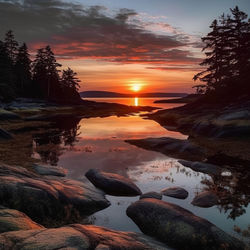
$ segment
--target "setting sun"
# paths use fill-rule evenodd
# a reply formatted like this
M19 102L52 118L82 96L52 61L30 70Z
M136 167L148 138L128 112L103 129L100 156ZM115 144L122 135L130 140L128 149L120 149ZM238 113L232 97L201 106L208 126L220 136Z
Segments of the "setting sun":
M141 90L141 85L137 84L133 84L131 88L134 92L137 92Z

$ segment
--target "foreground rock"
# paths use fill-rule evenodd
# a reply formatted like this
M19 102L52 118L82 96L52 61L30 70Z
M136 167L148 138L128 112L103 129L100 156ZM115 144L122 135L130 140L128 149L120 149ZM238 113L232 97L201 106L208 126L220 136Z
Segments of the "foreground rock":
M201 193L194 197L193 201L191 203L195 206L202 207L206 208L211 207L218 204L218 199L217 195L210 191L205 191Z
M20 116L14 113L7 110L3 109L0 108L0 121L3 120L14 120L21 119Z
M209 250L216 249L228 249L232 250L239 249L244 249L244 244L237 239L229 235L208 221L195 215L189 211L178 206L170 203L153 199L142 199L129 206L127 210L127 214L138 226L145 234L152 236L163 242L167 243L170 246L180 249L205 249Z
M142 194L140 197L140 199L151 198L157 199L160 200L162 199L162 194L161 193L153 192L149 192Z
M11 232L0 234L0 249L8 250L15 249L40 249L38 250L47 249L86 249L99 249L142 250L146 249L151 250L165 250L170 248L146 236L137 233L116 231L101 227L89 225L72 224L74 225L66 226L60 228L48 229L43 229L20 231Z
M12 231L24 230L37 229L41 229L44 227L38 224L33 221L27 216L25 214L13 209L10 209L0 206L0 233Z
M172 187L164 189L161 191L163 195L175 198L182 199L186 199L188 197L188 193L184 188L178 187Z
M218 166L211 164L200 162L195 162L183 160L179 160L178 162L182 164L184 166L190 168L195 171L197 172L201 172L206 174L215 175L219 175L222 171L222 169Z
M66 169L64 169L60 167L55 166L41 165L33 165L33 170L34 168L35 172L41 175L50 175L54 176L65 177L67 172Z
M132 140L127 140L125 141L129 143L145 149L152 150L160 152L169 156L173 156L173 157L191 160L199 160L203 158L205 153L203 149L200 147L192 143L191 141L187 140L183 140L165 137L161 137L163 138L151 138Z
M102 190L106 193L111 195L120 196L134 196L141 195L141 192L139 188L129 179L117 174L109 173L105 172L95 169L90 169L85 175L93 184L93 185Z
M0 165L0 202L6 207L16 209L25 213L35 221L41 224L50 226L55 224L58 225L78 221L83 217L110 206L110 202L105 197L103 192L97 189L89 183L87 179L83 179L83 181L76 181L69 179L51 176L47 177L36 174L21 167L12 167L5 165Z

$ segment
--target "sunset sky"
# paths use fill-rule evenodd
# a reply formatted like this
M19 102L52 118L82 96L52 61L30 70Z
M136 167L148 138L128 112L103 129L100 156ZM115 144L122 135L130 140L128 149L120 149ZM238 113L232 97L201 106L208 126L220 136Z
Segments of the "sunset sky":
M79 77L82 81L80 90L106 90L127 93L131 92L131 85L136 84L140 85L143 92L190 92L193 84L192 76L200 69L198 65L202 58L200 37L205 35L209 31L208 27L213 19L237 5L246 13L250 15L250 0L212 0L208 1L194 0L128 0L124 1L112 0L87 0L71 1L49 0L0 0L0 39L2 39L5 32L9 29L13 30L19 42L27 41L31 54L38 48L50 44L63 67L70 67L77 72Z

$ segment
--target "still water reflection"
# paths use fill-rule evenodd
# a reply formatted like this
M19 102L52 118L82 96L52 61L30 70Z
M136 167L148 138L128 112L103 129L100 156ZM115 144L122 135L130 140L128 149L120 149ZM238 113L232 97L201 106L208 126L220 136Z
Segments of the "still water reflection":
M172 186L181 186L188 190L190 196L185 200L180 200L164 196L164 200L172 202L190 210L197 215L207 219L219 227L228 232L234 234L233 227L235 225L246 228L249 223L250 210L248 205L249 201L249 192L248 183L250 178L243 173L231 173L231 176L211 176L193 171L179 164L176 159L168 157L157 152L149 151L142 149L124 142L127 139L136 139L150 137L159 137L164 136L182 139L187 139L187 137L181 133L168 131L155 122L150 120L146 120L137 115L124 117L116 117L81 119L77 118L67 119L56 119L53 123L53 128L45 133L38 133L33 136L34 157L52 165L59 165L69 170L69 178L82 179L86 171L91 168L98 168L108 172L114 172L131 178L140 188L143 192L154 191L159 191L164 188ZM139 231L137 227L126 215L126 209L130 203L138 199L138 197L120 197L106 196L113 203L110 207L95 214L89 218L89 222L118 230ZM214 190L220 194L228 194L219 206L215 206L211 208L199 208L190 204L195 194L206 189Z

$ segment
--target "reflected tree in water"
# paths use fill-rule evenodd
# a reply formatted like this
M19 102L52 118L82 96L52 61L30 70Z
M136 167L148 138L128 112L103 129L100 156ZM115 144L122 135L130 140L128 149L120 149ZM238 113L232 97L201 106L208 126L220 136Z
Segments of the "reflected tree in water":
M75 142L77 141L77 136L79 135L78 131L80 127L79 123L81 118L70 117L64 118L66 117L61 117L52 120L51 128L47 130L47 132L38 133L33 135L34 145L35 149L33 150L40 155L41 161L47 164L53 165L57 165L59 158L62 154L66 147L73 147Z

